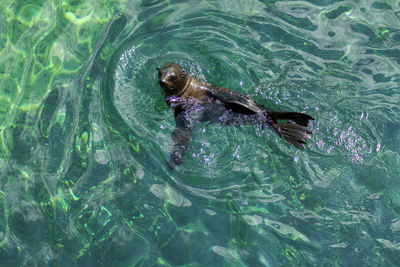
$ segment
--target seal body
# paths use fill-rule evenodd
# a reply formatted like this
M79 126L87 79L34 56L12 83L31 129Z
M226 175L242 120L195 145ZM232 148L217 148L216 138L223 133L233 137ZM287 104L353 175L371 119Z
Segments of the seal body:
M246 96L222 87L218 87L208 83L203 82L191 76L178 63L168 63L158 70L158 80L160 85L164 92L166 102L174 112L176 127L172 134L172 148L169 163L171 169L180 164L183 159L192 135L192 131L198 123L203 122L215 123L238 126L246 124L250 124L261 127L271 127L281 137L300 149L305 147L306 140L310 138L311 131L307 129L308 121L313 119L311 116L304 113L290 112L276 112L262 105L259 105L254 101Z

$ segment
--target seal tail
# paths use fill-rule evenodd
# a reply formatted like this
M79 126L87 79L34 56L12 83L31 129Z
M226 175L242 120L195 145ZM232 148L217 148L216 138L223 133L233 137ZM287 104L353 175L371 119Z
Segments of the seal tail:
M311 139L312 132L306 127L309 120L314 120L314 118L309 115L304 113L288 112L272 112L270 115L273 121L272 126L279 136L291 143L293 145L299 148L305 148L305 144L307 139ZM288 120L291 122L284 122L280 123L276 120Z

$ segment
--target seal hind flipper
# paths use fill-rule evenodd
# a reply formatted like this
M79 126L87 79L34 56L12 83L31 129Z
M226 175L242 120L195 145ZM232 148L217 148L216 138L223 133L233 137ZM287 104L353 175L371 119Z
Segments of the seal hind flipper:
M305 148L305 144L307 139L311 139L311 135L312 133L307 127L309 120L314 120L314 118L308 114L295 112L280 112L270 111L269 115L273 122L272 125L273 129L277 132L279 136L291 143L293 145L299 148ZM277 122L277 120L287 120L293 122L285 122L281 123Z
M273 128L277 133L278 135L295 146L299 148L305 148L305 144L307 139L311 139L311 136L312 132L304 126L294 123L289 123L291 122L287 123L274 123L272 124Z
M309 120L314 120L314 118L308 114L295 112L278 112L272 111L274 112L270 112L270 114L271 118L275 121L280 120L289 120L295 122L300 125L305 126L307 126Z

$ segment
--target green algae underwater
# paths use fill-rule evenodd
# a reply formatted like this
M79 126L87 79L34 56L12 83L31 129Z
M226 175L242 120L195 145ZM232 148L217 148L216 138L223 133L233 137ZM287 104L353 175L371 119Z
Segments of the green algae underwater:
M400 266L400 260L400 1L258 1L254 0L152 1L92 1L18 1L0 2L0 266ZM169 156L174 120L158 84L155 68L172 61L179 63L196 78L249 95L259 103L274 109L306 112L316 119L309 127L314 133L305 150L296 149L267 129L256 129L250 126L226 127L219 125L200 125L193 134L190 150L181 166L170 172L165 164Z

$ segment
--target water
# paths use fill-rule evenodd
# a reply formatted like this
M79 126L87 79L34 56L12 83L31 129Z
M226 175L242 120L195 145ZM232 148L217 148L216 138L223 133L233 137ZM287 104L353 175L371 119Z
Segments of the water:
M400 261L400 74L400 1L227 1L20 1L0 2L0 259L0 266L308 266L400 266ZM171 173L167 168L174 120L157 83L155 68L169 61L180 62L194 77L249 95L259 103L274 109L306 112L317 119L310 126L314 134L305 151L296 149L267 129L200 125L196 130L185 162Z

